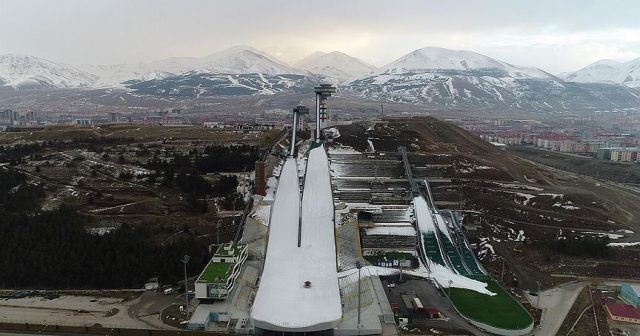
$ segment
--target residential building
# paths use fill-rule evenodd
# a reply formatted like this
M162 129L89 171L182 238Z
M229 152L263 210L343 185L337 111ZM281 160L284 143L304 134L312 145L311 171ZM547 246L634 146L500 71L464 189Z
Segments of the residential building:
M611 161L626 162L638 162L638 155L640 151L640 148L616 148L611 150Z
M623 304L611 302L605 304L605 309L610 319L617 322L623 322L627 323L640 324L640 310L630 305Z

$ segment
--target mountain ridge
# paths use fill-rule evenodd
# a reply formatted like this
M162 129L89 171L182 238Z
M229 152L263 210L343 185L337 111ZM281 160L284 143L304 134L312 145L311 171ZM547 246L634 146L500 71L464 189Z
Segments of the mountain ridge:
M570 83L540 69L513 65L475 52L432 47L425 47L411 52L367 75L362 76L347 83L344 89L362 97L381 100L448 107L484 107L508 110L514 109L550 112L597 107L640 107L640 98L637 92L619 85Z
M357 58L338 51L333 51L328 53L320 52L315 52L293 64L294 67L306 70L314 74L320 75L337 84L370 72L377 68Z
M563 74L562 78L568 81L572 81L586 83L611 83L620 84L636 88L640 88L640 57L625 62L621 62L613 60L603 59L590 64L578 70Z

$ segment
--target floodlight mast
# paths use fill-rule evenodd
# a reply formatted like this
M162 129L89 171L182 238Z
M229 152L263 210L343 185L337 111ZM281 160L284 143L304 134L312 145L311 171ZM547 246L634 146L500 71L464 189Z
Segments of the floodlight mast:
M189 317L189 309L188 288L187 267L187 265L190 259L190 255L184 255L184 256L181 260L181 261L184 265L184 271L185 281L184 285L185 295L185 314L187 320Z
M320 135L321 123L327 119L326 104L326 99L336 92L336 88L330 84L322 84L319 86L314 88L316 95L316 141L320 141Z

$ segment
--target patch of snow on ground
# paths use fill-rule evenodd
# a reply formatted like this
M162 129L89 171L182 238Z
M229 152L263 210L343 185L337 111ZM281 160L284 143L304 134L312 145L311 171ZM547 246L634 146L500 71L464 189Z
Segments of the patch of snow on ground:
M530 186L521 184L507 183L493 182L497 185L504 188L523 189L533 191L543 191L544 189L537 187Z
M372 153L375 153L375 148L373 142L372 143L371 139L367 139L368 147L369 145L368 151Z
M258 205L251 216L253 218L261 222L262 225L268 226L271 209L271 205Z
M452 287L472 290L484 294L492 296L496 294L486 289L487 285L486 283L475 280L456 274L447 268L443 266L435 264L430 265L431 273L421 262L420 267L413 270L402 270L404 274L430 279L438 283L441 287L446 288ZM366 266L360 269L361 276L386 276L399 274L400 270L392 268L388 268L376 266ZM343 278L357 273L358 269L351 269L338 273L338 278Z
M622 234L611 233L597 232L586 231L583 233L595 235L599 237L602 237L607 236L608 238L613 240L622 238L625 236Z
M527 205L528 205L531 200L537 196L533 195L519 192L515 194L520 197L524 197L525 199L522 204L526 206Z
M429 267L430 273L422 264L419 269L412 271L403 271L403 273L418 276L430 278L444 288L450 288L448 287L467 289L491 296L497 295L487 289L487 283L477 281L455 273L446 267L435 263L430 263Z
M542 193L538 195L541 196L550 196L554 199L560 197L558 198L562 198L566 195L563 194L551 193Z
M388 227L380 226L365 229L367 235L383 235L406 236L416 236L416 230L411 226L386 226Z
M581 208L570 204L572 202L567 202L568 204L563 204L559 202L557 202L553 204L553 207L560 207L567 210L576 210L581 209Z
M473 166L474 169L481 170L489 170L496 169L495 167L487 166Z
M636 246L640 246L640 242L622 242L618 243L609 243L608 246L613 247L625 247Z
M340 145L341 146L335 146L328 148L328 153L329 155L334 154L362 154L362 152L360 152L348 146L344 146Z
M493 247L489 242L489 238L480 238L478 257L481 261L488 257L492 257L495 256L495 251Z
M332 138L335 139L340 137L340 133L338 129L336 128L330 128L323 131L330 134L331 134Z

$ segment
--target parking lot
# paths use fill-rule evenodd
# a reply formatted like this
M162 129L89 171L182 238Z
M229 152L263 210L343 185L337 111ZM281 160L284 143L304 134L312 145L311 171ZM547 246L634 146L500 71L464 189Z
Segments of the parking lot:
M434 329L460 335L489 335L478 330L457 314L454 308L445 296L433 285L431 281L424 279L409 279L405 275L403 283L399 281L399 276L381 278L386 290L386 293L390 303L399 305L399 316L409 317L409 329L418 328L423 331ZM428 319L426 312L417 312L411 307L407 307L402 298L403 294L414 295L419 298L425 309L430 308L434 308L441 312L444 318L438 319ZM388 284L395 284L395 288L390 288Z

